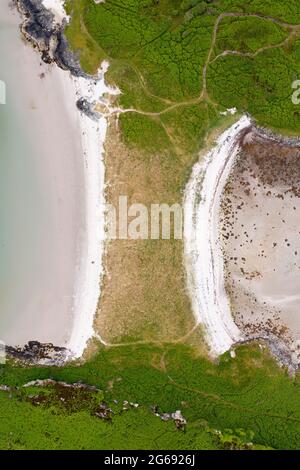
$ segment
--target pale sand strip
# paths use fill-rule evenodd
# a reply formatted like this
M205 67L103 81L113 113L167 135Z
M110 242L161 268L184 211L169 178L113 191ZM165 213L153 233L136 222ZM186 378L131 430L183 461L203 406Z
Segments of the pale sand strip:
M80 357L85 349L88 339L94 336L93 323L100 294L100 284L103 273L102 256L103 258L105 232L104 228L105 222L104 207L105 201L104 194L105 180L104 182L105 171L103 159L103 148L106 132L106 119L102 117L98 122L91 119L78 111L80 118L80 126L85 175L86 213L86 233L84 245L81 249L81 262L75 287L73 311L73 327L68 347L76 357ZM74 78L68 75L69 87L73 86L73 102L83 96L89 100L98 99L106 89L103 78L96 83L82 78Z
M81 136L85 176L86 210L86 222L84 246L81 247L81 258L78 268L77 279L74 290L73 317L73 325L69 341L67 346L72 353L72 357L81 357L89 339L96 335L93 328L94 316L96 312L100 294L100 286L103 273L103 260L105 237L105 170L103 156L107 125L106 118L102 115L98 121L92 119L75 109L74 105L79 98L84 98L91 102L96 102L106 93L117 93L105 85L104 77L108 64L104 62L100 68L98 80L72 77L69 72L59 71L65 92L66 105L71 111L71 119L76 119ZM44 5L55 14L56 21L62 22L64 18L68 19L63 6L64 0L43 0Z
M215 147L194 166L191 177L185 190L184 203L185 222L184 229L184 244L188 291L191 299L193 312L198 322L204 326L207 341L213 355L219 355L231 348L233 343L242 339L241 334L232 318L229 304L224 285L224 275L223 256L219 236L219 214L221 195L238 151L237 138L241 131L249 126L251 122L247 115L242 118L219 137Z
M68 19L64 6L65 0L43 0L42 2L44 6L54 14L57 22L62 23L63 19Z

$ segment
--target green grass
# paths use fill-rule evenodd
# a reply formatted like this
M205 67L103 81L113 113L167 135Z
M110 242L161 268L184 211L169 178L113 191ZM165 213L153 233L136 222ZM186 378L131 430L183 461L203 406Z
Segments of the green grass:
M71 449L80 450L97 449L107 450L122 449L126 450L143 449L193 449L195 444L204 449L217 448L216 439L203 428L192 430L189 435L176 431L173 423L164 423L144 409L129 411L115 417L113 424L103 422L83 411L67 415L53 412L53 410L42 409L14 399L9 400L1 393L0 398L0 409L2 413L0 439L0 449L25 450L31 449L46 450L64 450Z
M209 103L201 103L188 106L178 107L161 116L161 120L167 128L168 132L176 146L183 152L187 152L189 154L196 154L202 144L209 127L218 117L214 108Z
M82 21L82 16L86 5L88 5L89 0L81 0L77 2L71 2L70 0L66 0L66 10L69 15L72 15L72 22L66 29L66 37L71 42L73 47L79 55L82 68L88 73L95 73L101 62L105 59L106 55L99 44L97 44L89 34Z
M118 61L118 68L121 60L138 69L143 76L149 92L157 95L162 98L176 100L198 95L201 87L201 79L199 71L204 62L209 47L214 18L209 16L196 17L187 24L181 22L174 26L172 17L161 16L159 20L146 13L145 5L141 7L140 2L125 2L117 3L108 1L101 5L95 5L93 1L84 0L80 9L83 21L90 35L96 43L100 45L114 66L114 61ZM76 49L76 35L79 29L69 31L69 38L72 44ZM71 40L74 33L75 41Z
M295 79L300 76L299 53L300 42L296 41L291 47L288 54L282 48L265 51L254 58L228 56L221 58L210 66L208 74L208 89L211 96L225 107L236 106L239 110L248 112L257 120L259 124L281 130L287 129L295 133L299 133L300 125L299 107L292 104L292 84Z
M254 13L274 17L292 24L296 24L300 23L300 9L298 0L225 0L219 0L218 5L221 11L232 12Z
M227 17L223 19L220 25L218 33L215 51L216 55L227 50L232 51L236 51L244 53L254 53L263 47L279 44L287 38L288 34L286 29L266 19L252 17L230 18Z
M125 143L129 146L142 147L147 151L163 150L169 148L169 141L167 136L158 119L134 113L128 113L130 114L120 116L120 123L124 138Z
M91 395L91 401L78 402L78 407L63 407L50 400L50 405L31 405L25 396L35 394L32 388L25 392L15 391L8 398L7 393L0 393L0 411L1 421L0 448L73 448L128 449L142 448L153 449L195 449L228 447L233 439L243 446L243 436L250 436L254 445L283 449L299 449L300 413L299 388L299 376L294 380L278 367L266 351L262 351L256 346L239 347L235 360L225 353L218 366L207 359L195 356L191 348L181 345L160 347L148 345L102 349L94 359L79 367L70 365L64 368L22 368L7 366L1 368L0 382L16 386L33 379L49 377L70 382L79 380L101 387L105 401L115 410L111 425L91 415L95 397ZM172 422L164 423L149 410L152 405L158 406L161 412L172 412L180 408L188 423L186 432L176 430ZM140 404L137 410L122 411L124 400ZM219 437L215 434L216 430L223 432Z
M98 6L91 0L68 1L69 7L74 12L73 21L67 32L72 47L82 52L80 41L85 43L82 55L82 63L89 62L89 57L99 58L101 54L110 61L111 65L107 79L118 86L122 93L118 98L120 107L155 113L164 112L163 123L170 121L174 136L184 135L181 116L187 113L192 122L199 121L199 112L195 104L199 100L203 85L203 69L212 43L213 29L219 15L225 13L257 14L264 17L251 17L223 18L219 25L214 50L210 60L225 50L233 50L243 53L258 53L255 58L232 56L221 57L207 66L208 95L203 98L213 100L215 110L213 120L205 129L213 125L217 112L224 108L236 106L240 112L249 112L261 125L296 133L300 129L299 109L291 103L292 82L299 77L299 29L295 32L285 46L267 50L261 49L267 46L279 46L291 32L284 26L275 21L285 21L291 24L300 23L300 4L296 1L286 2L278 1L251 1L225 0L209 3L205 12L187 20L185 14L203 2L171 2L167 0L153 1L124 0L117 2L109 0ZM123 120L127 144L132 117L125 116ZM181 148L189 153L196 148L187 138L183 143L181 138ZM141 149L150 145L147 141L138 142L134 132L130 132L133 143ZM172 111L174 103L191 106L188 111L182 107ZM149 119L143 119L145 134L149 134ZM158 141L161 140L162 131L157 124ZM190 125L196 130L201 127ZM202 139L198 138L199 145Z

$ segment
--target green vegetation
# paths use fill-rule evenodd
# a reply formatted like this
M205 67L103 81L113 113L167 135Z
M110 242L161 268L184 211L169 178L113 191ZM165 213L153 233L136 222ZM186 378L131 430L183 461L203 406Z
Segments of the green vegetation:
M260 124L283 131L299 133L300 125L300 119L299 108L292 103L292 83L300 74L300 66L298 58L300 41L296 41L289 49L288 55L283 48L266 50L254 58L231 56L222 57L211 65L208 74L208 92L225 107L236 106L239 110L248 112L255 117Z
M68 14L72 14L72 21L66 32L67 38L71 41L74 48L80 56L82 66L87 72L92 73L94 72L98 64L106 57L100 46L90 36L82 20L83 11L86 3L79 1L72 4L72 9L70 2L66 2L66 9Z
M217 3L221 11L232 12L251 13L274 17L292 24L296 24L300 23L300 12L298 0L225 0L221 0Z
M198 448L207 449L217 448L216 439L203 428L192 430L189 435L176 431L173 422L165 423L145 410L131 410L114 417L113 424L102 421L84 411L70 414L64 414L45 408L34 407L28 403L20 401L14 398L9 399L1 393L0 398L1 422L0 449L17 450L39 449L61 450L72 449L79 450L98 449L108 450L121 449L193 449L195 444Z
M175 134L185 134L181 126L186 124L179 116L185 105L194 110L197 118L198 111L195 105L206 102L215 109L214 116L223 108L236 106L240 112L249 112L261 125L296 133L300 130L299 110L291 103L292 83L300 75L299 60L300 16L299 2L291 0L288 5L281 1L259 1L221 0L217 2L206 2L194 0L173 1L167 0L124 0L117 2L109 0L98 6L91 0L68 1L68 7L73 16L73 21L68 30L68 36L72 46L80 52L83 66L88 62L90 71L91 58L95 60L94 69L105 56L111 64L107 79L119 87L122 92L118 101L124 109L133 108L146 113L157 113L165 122L169 109L172 116L172 128ZM241 54L252 54L256 56L229 55L216 57L226 50L235 51ZM123 117L123 124L128 118L127 130L133 121L126 113ZM175 126L173 109L174 103L177 107L177 121ZM203 70L206 64L207 88L203 80ZM185 151L185 143L190 148L189 141L181 142L181 149ZM150 123L145 118L145 132ZM214 27L216 35L214 42Z
M190 22L190 32L182 25L173 29L172 19L164 18L160 21L149 20L148 17L132 12L124 14L124 10L117 7L115 3L106 2L101 10L92 2L85 11L84 21L90 34L101 46L106 52L109 58L125 61L135 66L143 77L149 92L163 98L173 100L179 100L192 96L196 97L199 93L201 82L199 71L204 64L210 43L209 31L212 31L213 23L213 18L207 17L198 17ZM112 30L118 34L112 39Z
M183 107L178 107L161 116L161 119L168 131L168 135L171 136L172 140L176 147L193 155L198 151L202 144L207 131L211 123L217 120L218 117L214 107L206 103L202 103ZM177 125L180 121L182 126ZM184 181L180 183L183 185Z
M206 10L207 9L207 5L204 1L200 1L202 2L199 2L194 6L187 11L184 17L185 22L186 22L190 21L198 16L203 14ZM195 2L190 2L191 5L191 3L195 4L197 2L193 1Z
M99 328L111 342L141 340L146 344L103 348L99 345L95 357L83 364L72 364L62 368L26 368L9 364L0 368L0 382L17 389L0 393L0 449L50 448L135 449L185 449L258 448L299 449L300 422L299 375L294 379L276 365L268 353L255 345L239 347L235 360L226 353L216 365L204 357L202 336L191 337L192 318L185 290L181 243L160 241L127 245L119 243L108 258L110 278L104 287ZM110 182L109 195L112 201L121 191L147 204L158 199L167 203L179 202L191 168L212 130L227 125L234 118L221 116L219 111L236 106L239 113L249 112L261 125L300 134L300 110L291 103L292 82L300 76L300 6L298 0L221 0L217 1L175 0L109 0L96 5L93 0L67 0L68 12L73 18L66 32L71 45L78 52L84 70L95 72L101 61L107 58L111 64L106 78L122 90L115 103L126 111L119 116L121 145L114 125L110 127L116 146L107 150L107 177ZM71 383L79 381L101 388L100 394L76 395L64 401L57 389L21 388L25 382L49 377ZM185 431L177 430L173 422L163 422L150 410L155 405L161 413L181 410L188 423ZM95 417L95 409L104 400L113 411L111 422ZM240 54L217 56L226 50L233 50ZM140 404L137 408L124 406L124 401Z
M197 4L202 3L204 3L201 1L200 3L200 0L183 0L181 3L180 8L181 10L186 11L190 9L191 8L195 7Z
M226 50L247 53L254 53L258 51L262 48L280 44L288 37L288 33L286 29L266 19L251 17L245 17L235 18L225 17L220 24L218 32L215 51L216 55L221 53Z
M299 448L300 414L299 387L299 375L293 380L277 366L266 350L260 350L256 345L237 348L235 360L225 353L218 365L196 355L190 347L179 345L153 346L146 345L101 349L95 358L80 366L70 365L63 368L26 368L7 366L0 369L0 382L13 386L20 386L30 380L48 377L72 383L79 380L100 387L104 393L99 395L92 393L89 401L86 392L83 400L78 400L79 395L70 401L72 406L54 401L54 391L48 390L49 399L38 404L34 398L43 389L33 388L0 393L1 426L0 439L0 448L66 448L131 449L135 448L168 449L244 448L247 443L279 449ZM173 412L179 408L187 421L186 431L176 430L174 422L163 422L150 411L154 405L162 412ZM101 420L93 415L93 410L102 398L113 410L112 421ZM124 407L124 401L140 404L138 408L129 405Z
M134 113L130 113L125 117L121 114L120 121L125 143L130 146L135 146L142 147L146 150L159 150L163 151L164 149L168 148L169 144L168 138L164 130L157 119Z

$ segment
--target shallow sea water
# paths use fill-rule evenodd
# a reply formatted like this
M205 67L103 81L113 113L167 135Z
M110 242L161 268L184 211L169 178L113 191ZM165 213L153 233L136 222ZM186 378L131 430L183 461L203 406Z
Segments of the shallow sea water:
M6 83L6 104L0 104L0 340L13 345L20 345L30 340L49 341L62 346L68 341L72 322L72 309L76 274L85 227L84 204L84 182L80 138L75 121L69 120L70 114L64 103L63 88L58 82L58 72L41 63L38 55L21 38L19 30L20 17L16 11L11 11L6 0L1 0L0 5L0 79Z

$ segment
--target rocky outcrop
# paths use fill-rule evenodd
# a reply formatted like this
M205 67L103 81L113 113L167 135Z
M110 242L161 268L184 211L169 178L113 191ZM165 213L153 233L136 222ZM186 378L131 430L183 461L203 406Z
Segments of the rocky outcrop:
M175 411L177 412L171 413L160 413L158 407L156 406L152 406L154 407L151 407L152 412L163 421L168 421L173 420L177 429L184 430L186 426L187 422L185 418L183 416L180 410Z
M94 411L92 414L94 416L102 420L110 422L112 421L113 411L108 405L106 402L103 402L99 404L99 405Z
M60 24L55 21L55 16L48 10L44 7L41 0L13 0L24 20L21 26L21 30L24 36L33 46L39 50L43 61L47 63L51 63L55 62L59 67L65 70L69 70L74 76L81 76L85 77L87 75L82 71L78 58L70 48L64 32L67 22L65 20Z
M95 111L95 102L91 102L84 98L80 98L76 103L77 108L83 113L91 119L95 121L98 121L100 118L100 114Z
M55 15L44 7L42 0L13 0L23 18L21 26L21 31L26 40L36 49L40 52L42 60L48 64L54 63L62 69L68 71L75 77L82 77L87 79L98 80L98 79L87 74L82 70L79 59L75 53L70 48L64 32L68 21L65 19L59 24L55 19ZM98 121L101 115L94 110L95 102L91 102L85 97L80 97L76 104L78 109L92 120Z
M24 347L20 347L6 346L5 349L7 356L19 361L29 364L36 365L48 365L61 366L65 364L67 357L68 359L71 355L70 351L66 348L54 346L52 343L41 343L37 341L29 341Z
M0 391L8 392L22 388L38 387L39 388L49 387L53 387L65 389L80 390L93 393L97 393L101 391L100 389L95 386L89 385L81 382L69 383L61 381L57 381L53 379L36 379L38 380L31 381L26 383L20 387L10 387L6 385L0 385Z
M62 381L58 381L51 379L46 379L42 380L38 379L38 380L31 381L23 385L23 388L36 387L47 387L52 386L52 387L56 386L59 387L72 389L77 390L82 390L90 392L100 392L100 389L95 386L90 385L82 383L83 382L77 382L70 384Z

